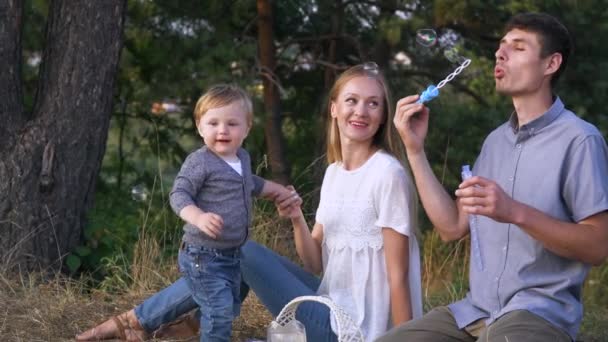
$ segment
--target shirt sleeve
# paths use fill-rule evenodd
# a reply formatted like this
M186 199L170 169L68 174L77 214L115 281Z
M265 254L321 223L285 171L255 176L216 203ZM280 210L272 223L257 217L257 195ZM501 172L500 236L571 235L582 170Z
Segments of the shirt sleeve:
M379 181L379 185L374 189L374 203L378 217L375 223L376 226L390 228L403 235L410 236L415 232L414 227L412 227L412 218L410 214L416 206L414 194L410 193L413 189L413 185L410 178L402 167L390 167L388 170L384 171Z
M256 197L260 195L263 189L264 185L266 181L265 179L256 175L252 175L253 186L252 195Z
M186 158L174 182L170 195L170 205L174 212L178 215L183 208L189 205L196 205L196 198L206 178L206 170L203 155L200 153L194 152Z
M573 221L578 222L588 217L606 210L608 210L608 148L603 138L599 134L585 137L573 150L570 154L566 169L564 174L565 180L562 195L566 204L570 210Z

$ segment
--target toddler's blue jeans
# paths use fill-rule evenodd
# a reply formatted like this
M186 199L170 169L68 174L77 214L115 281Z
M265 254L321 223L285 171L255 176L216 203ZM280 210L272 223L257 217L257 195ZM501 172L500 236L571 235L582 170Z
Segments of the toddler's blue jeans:
M200 309L200 322L201 332L200 341L211 342L230 342L233 319L239 315L241 302L240 297L240 285L241 281L240 270L240 248L219 249L209 248L204 246L182 243L179 253L178 262L180 270L187 283L193 299Z

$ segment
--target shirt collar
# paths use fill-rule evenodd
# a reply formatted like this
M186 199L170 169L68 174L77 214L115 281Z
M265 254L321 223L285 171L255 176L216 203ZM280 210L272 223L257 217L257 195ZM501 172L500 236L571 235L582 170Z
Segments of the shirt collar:
M513 111L509 119L509 125L513 133L518 136L518 141L525 140L551 123L564 111L564 104L558 96L555 96L555 100L549 109L544 114L522 126L518 127L517 113Z

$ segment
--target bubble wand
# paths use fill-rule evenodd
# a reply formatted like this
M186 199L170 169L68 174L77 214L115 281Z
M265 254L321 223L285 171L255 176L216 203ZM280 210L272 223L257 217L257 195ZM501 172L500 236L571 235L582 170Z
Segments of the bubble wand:
M429 101L433 99L439 95L439 89L441 88L459 74L470 64L471 60L466 58L463 63L437 85L437 86L433 85L429 85L420 95L420 97L417 103L424 103Z

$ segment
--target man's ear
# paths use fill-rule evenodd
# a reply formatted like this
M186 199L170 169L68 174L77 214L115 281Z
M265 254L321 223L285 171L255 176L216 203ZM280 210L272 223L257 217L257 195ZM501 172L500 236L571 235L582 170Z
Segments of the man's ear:
M558 71L562 63L562 57L561 53L555 53L548 57L547 58L547 64L545 70L545 75L549 75L554 74Z

